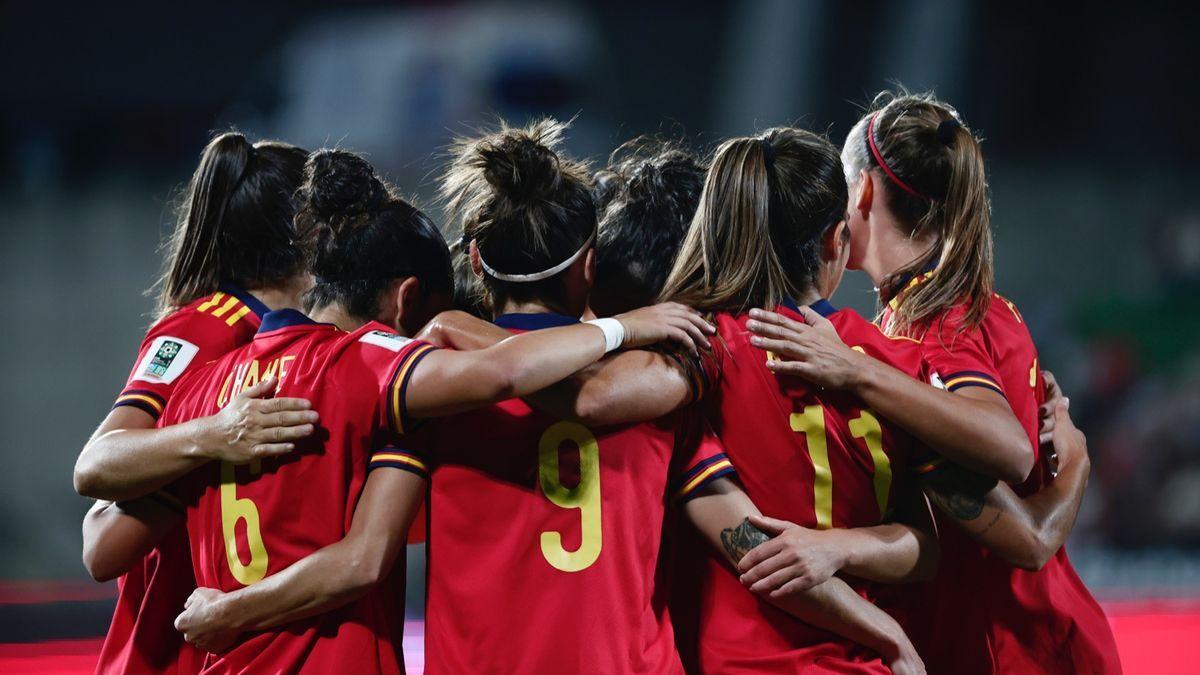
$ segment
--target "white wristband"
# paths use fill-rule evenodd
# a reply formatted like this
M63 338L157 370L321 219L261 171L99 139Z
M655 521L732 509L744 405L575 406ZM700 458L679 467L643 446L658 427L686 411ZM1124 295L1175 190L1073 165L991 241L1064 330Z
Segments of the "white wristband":
M614 318L603 318L587 321L586 323L594 325L601 329L604 335L606 344L605 353L611 352L621 347L625 338L625 329L622 323L618 320Z

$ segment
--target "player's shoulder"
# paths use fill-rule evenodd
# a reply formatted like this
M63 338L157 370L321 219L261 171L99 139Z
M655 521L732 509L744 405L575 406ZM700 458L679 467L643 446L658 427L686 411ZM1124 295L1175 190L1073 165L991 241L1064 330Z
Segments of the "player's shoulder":
M919 371L923 356L923 349L920 340L901 335L888 335L877 325L850 308L842 308L827 316L846 345L912 375Z
M148 341L164 335L170 335L183 338L197 345L217 348L223 346L227 348L247 342L257 330L261 322L261 317L267 310L261 303L248 294L227 290L208 294L172 311L155 322L148 331L145 339Z
M434 350L434 345L424 341L400 335L386 325L373 321L351 332L339 334L335 349L339 360L370 364L390 364Z

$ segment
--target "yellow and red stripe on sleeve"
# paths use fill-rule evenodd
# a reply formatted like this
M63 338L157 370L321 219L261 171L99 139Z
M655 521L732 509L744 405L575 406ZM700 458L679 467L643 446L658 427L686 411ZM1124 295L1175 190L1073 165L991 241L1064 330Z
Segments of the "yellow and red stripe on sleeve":
M368 463L368 471L386 467L395 468L408 471L427 479L429 474L426 456L422 453L402 449L392 446L387 446L373 453Z
M1000 384L991 376L986 373L978 371L960 371L947 377L943 378L943 384L948 391L954 391L961 388L972 386L984 387L992 390L1004 396L1005 394Z
M123 391L117 398L113 408L124 406L133 406L146 412L156 419L161 415L165 407L166 401L164 397L152 391L144 389L134 389L130 388Z
M408 418L405 402L405 392L414 369L421 359L436 349L433 345L417 342L417 346L409 350L396 368L388 392L388 419L394 431L401 434L412 427L411 422Z
M736 475L734 467L726 454L722 453L707 458L691 467L681 478L676 481L672 494L673 499L679 501L685 501L693 497L705 486L722 477Z
M691 397L689 402L696 402L703 398L708 388L708 378L699 356L685 356L673 350L661 350L663 354L675 361L685 373L688 380Z

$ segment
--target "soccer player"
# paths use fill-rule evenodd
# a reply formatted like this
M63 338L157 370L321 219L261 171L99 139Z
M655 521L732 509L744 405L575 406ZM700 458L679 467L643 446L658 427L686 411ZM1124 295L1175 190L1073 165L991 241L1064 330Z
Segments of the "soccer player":
M845 217L846 185L837 151L827 140L799 129L777 128L758 137L731 139L719 148L707 178L699 210L662 294L716 315L721 346L713 350L716 384L705 400L706 415L731 456L749 496L762 511L810 528L848 528L842 545L855 547L844 567L854 586L873 600L896 589L881 591L872 582L903 582L927 577L918 531L890 521L922 522L929 510L909 474L927 453L905 430L886 423L858 398L820 390L795 379L775 380L746 329L749 308L766 306L798 318L800 302L829 317L863 350L885 360L913 377L931 377L915 342L891 339L853 312L835 309L823 298L838 286L849 250ZM787 568L788 556L770 542L741 561L743 581L722 571L719 559L711 559L697 581L699 597L698 626L688 645L701 672L759 671L790 672L818 666L868 672L885 670L878 654L809 623L795 621L762 601L788 596L812 582ZM883 654L893 669L913 667L911 655ZM973 438L981 419L958 423ZM904 537L908 545L880 545ZM754 519L750 522L769 528L773 521ZM743 582L759 596L747 594Z
M537 390L600 358L607 350L673 338L692 346L703 338L704 321L680 306L666 305L629 312L607 323L576 325L519 337L478 352L454 352L399 335L422 324L451 298L451 270L446 245L428 217L393 194L361 157L340 151L320 151L309 159L297 222L314 236L311 267L317 282L309 296L312 319L294 310L269 313L252 342L207 366L183 382L159 423L181 423L221 406L228 396L271 375L279 380L281 394L303 394L322 413L320 433L287 456L238 465L227 462L202 467L182 481L194 567L199 586L176 623L188 638L210 651L205 670L268 672L400 672L399 639L403 616L401 566L395 565L409 522L424 491L425 459L400 443L422 418L453 413Z
M759 512L732 479L724 457L710 437L695 448L695 410L678 408L703 393L703 382L668 354L634 351L611 357L570 381L527 398L531 405L513 400L430 428L435 454L431 506L429 602L427 612L427 668L431 671L681 672L682 664L671 642L672 626L666 610L668 553L660 549L666 508L673 500L725 559L735 564L758 532L743 521ZM607 177L610 189L598 235L602 244L593 251L596 224L582 167L554 149L562 127L546 120L523 130L511 129L463 143L443 187L500 325L517 332L573 322L587 307L594 260L614 273L615 285L605 291L610 308L656 294L694 206L704 169L679 150L632 158ZM776 600L785 610L852 631L862 639L911 653L911 647L895 622L836 579L819 590ZM485 454L461 432L462 428L495 428L494 443L511 451L507 455ZM474 528L478 536L462 538L463 528Z
M1013 303L993 291L992 245L983 155L978 141L953 108L927 95L879 96L873 109L851 130L842 153L852 190L849 205L854 244L849 266L866 271L880 289L881 323L889 334L919 340L926 359L939 371L944 388L979 405L1011 412L1035 448L1039 443L1039 415L1049 419L1058 461L1057 478L1047 470L1046 456L1029 477L1007 477L1000 485L949 461L930 467L926 487L944 517L960 525L940 528L944 561L937 578L925 586L916 603L911 630L931 673L1116 673L1121 669L1111 631L1102 611L1075 573L1062 546L1074 523L1089 472L1086 446L1061 405L1045 401L1046 385L1027 326ZM799 362L779 366L819 384L894 403L884 415L900 424L921 424L931 391L922 392L842 347L830 332L788 324L789 338L770 344Z
M159 491L168 481L139 482L131 475L145 455L170 458L186 467L211 458L238 459L288 451L291 442L311 432L316 416L304 401L288 399L257 400L267 389L253 389L237 397L225 411L166 430L153 428L181 375L249 341L267 308L292 304L305 282L302 252L294 245L292 194L299 185L306 151L286 144L266 141L252 144L239 133L222 133L205 148L182 203L159 291L159 318L145 336L126 385L113 408L82 451L75 469L75 486L81 494L99 499L84 520L84 563L97 581L120 577L117 607L96 667L99 673L196 672L199 658L172 628L172 621L195 586L183 529L153 545L128 546L144 533L144 521L170 521L181 507L169 490ZM130 499L153 492L152 498Z

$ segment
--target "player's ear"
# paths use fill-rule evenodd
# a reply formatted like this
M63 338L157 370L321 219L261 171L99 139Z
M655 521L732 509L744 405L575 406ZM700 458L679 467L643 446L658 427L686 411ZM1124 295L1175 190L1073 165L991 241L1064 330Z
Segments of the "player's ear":
M472 239L469 244L469 256L472 270L476 278L483 278L483 272L481 258L476 241Z
M827 229L822 238L822 260L828 262L840 260L844 256L848 257L850 234L846 219L842 219L835 225Z
M860 172L859 189L855 201L855 208L865 217L872 207L874 195L874 182L872 173L863 168Z
M398 283L395 300L395 319L394 324L398 327L403 327L416 320L423 314L421 291L419 279L415 275L404 279Z

